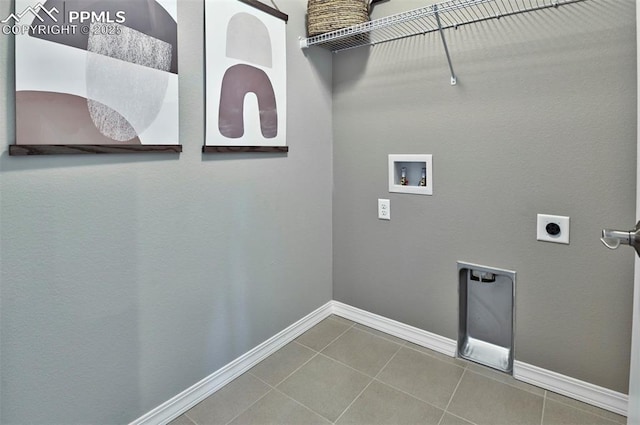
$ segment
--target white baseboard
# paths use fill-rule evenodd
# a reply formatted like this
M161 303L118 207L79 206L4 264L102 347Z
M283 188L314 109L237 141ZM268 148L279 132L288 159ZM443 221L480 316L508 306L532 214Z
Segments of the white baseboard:
M628 407L628 395L617 392L586 382L577 379L521 362L515 360L514 365L514 378L519 380L542 388L586 403L621 415L626 416Z
M337 315L361 324L408 341L432 350L452 357L455 356L457 349L457 343L453 340L426 331L400 322L347 305L337 301L333 301L333 314Z
M166 424L179 416L230 382L250 369L265 358L272 354L327 317L332 314L332 302L329 302L293 324L287 328L194 385L129 424L130 425L151 425Z
M292 325L194 385L131 423L128 425L151 425L166 424L250 369L258 363L330 315L334 314L446 355L455 357L457 349L456 341L336 301L330 301ZM514 361L514 378L621 415L627 415L628 396L614 391L518 361Z

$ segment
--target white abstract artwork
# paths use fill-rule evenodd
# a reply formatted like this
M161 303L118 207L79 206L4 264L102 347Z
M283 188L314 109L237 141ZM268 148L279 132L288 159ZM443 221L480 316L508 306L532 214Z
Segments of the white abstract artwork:
M227 0L205 1L206 73L206 146L286 146L287 110L286 97L286 21L254 6L251 1Z
M177 0L105 0L97 1L75 0L16 0L15 11L10 23L18 32L15 38L16 74L16 145L178 145L178 81Z

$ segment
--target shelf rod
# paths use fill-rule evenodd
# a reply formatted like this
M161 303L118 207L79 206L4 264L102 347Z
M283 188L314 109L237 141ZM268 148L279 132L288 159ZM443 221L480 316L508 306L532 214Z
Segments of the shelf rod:
M446 40L438 11L438 5L433 5L434 12L438 27L439 32L441 36L449 67L451 75L451 85L457 85L457 79L453 68L451 59Z

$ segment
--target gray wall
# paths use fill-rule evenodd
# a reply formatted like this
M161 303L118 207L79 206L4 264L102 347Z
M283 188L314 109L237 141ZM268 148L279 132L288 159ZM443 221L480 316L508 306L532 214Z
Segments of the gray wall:
M458 86L450 87L448 70L440 39L434 34L337 54L334 58L334 299L455 339L457 335L457 260L517 270L515 355L518 360L622 392L627 392L631 318L633 250L608 251L598 240L601 227L633 228L635 214L636 84L635 1L600 0L471 25L447 32L453 63L459 78ZM433 154L434 196L423 196L387 193L387 154L420 153ZM536 213L571 216L571 244L567 246L536 241ZM421 1L395 0L376 6L375 17L423 6ZM391 199L391 222L377 220L377 198Z
M608 252L597 240L602 226L632 227L634 214L636 105L634 1L605 0L469 26L447 33L460 84L450 87L440 40L433 35L335 55L332 116L331 54L317 49L304 53L298 49L297 36L304 33L304 0L277 0L288 15L289 155L201 156L204 129L203 0L180 1L180 131L184 152L178 157L148 155L84 157L7 157L6 146L0 157L1 361L0 423L126 423L149 411L332 298L331 184L333 178L333 298L454 339L457 327L456 259L512 269L518 271L516 359L626 393L629 355L633 251ZM388 194L386 163L388 153L430 153L434 155L434 197ZM12 39L0 35L0 132L7 146L14 141ZM571 246L535 242L535 213L571 215ZM420 6L423 2L395 0L377 5L376 17ZM376 198L391 198L392 222L376 219ZM0 17L11 12L12 2L1 1Z
M277 0L281 10L288 14L288 155L202 156L201 147L204 142L203 1L179 1L180 95L180 140L185 150L179 157L152 154L87 156L8 157L7 146L14 142L13 40L0 35L0 133L4 147L0 159L2 291L1 318L1 424L89 423L98 424L127 423L154 408L210 374L331 299L331 208L331 127L331 54L319 51L310 62L299 49L297 37L304 32L305 1ZM0 17L12 12L12 2L0 1Z

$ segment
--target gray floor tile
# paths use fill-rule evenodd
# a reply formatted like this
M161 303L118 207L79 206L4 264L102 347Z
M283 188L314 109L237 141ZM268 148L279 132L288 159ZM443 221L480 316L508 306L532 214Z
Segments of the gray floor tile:
M626 417L539 388L516 380L509 375L463 359L453 358L364 326L338 316L332 315L264 360L249 371L182 415L168 425L204 425L311 424L328 425L337 420L338 425L357 424L512 425L626 425Z
M447 410L449 412L479 425L539 425L541 421L543 404L543 397L539 396L467 370L464 375Z
M453 392L463 373L464 369L409 348L403 347L382 371L377 378L381 381L410 394L437 407L444 409L449 401Z
M362 394L336 423L337 425L354 424L370 425L409 424L437 425L444 411L403 393L377 381L373 381Z
M615 422L619 424L627 425L627 421L626 417L579 401L548 391L547 394L547 400L552 400L593 414Z
M194 425L194 422L189 419L186 415L182 415L170 422L169 423L168 425Z
M186 412L187 417L198 425L212 425L225 424L241 413L263 396L270 390L270 387L258 379L249 374L244 374L233 381L209 397Z
M545 425L615 425L618 423L589 413L585 411L576 409L576 408L547 399L545 404L544 413L542 424Z
M371 380L371 378L322 355L318 355L293 374L277 387L279 390L333 422L355 399Z
M407 347L429 355L438 359L458 366L464 368L468 367L469 361L447 355L432 350L413 343L408 342L404 345Z
M317 351L321 351L323 349L335 339L352 326L341 320L336 320L331 318L327 318L319 323L296 339L297 342L310 348Z
M288 344L261 362L249 371L251 373L274 387L281 382L298 368L314 356L316 352L295 342Z
M329 421L276 390L272 391L231 422L230 425L331 425Z
M403 345L407 342L406 341L402 339L377 330L364 325L358 324L356 323L354 327L360 330L362 330L396 343L402 345Z
M467 369L471 371L498 381L518 388L540 396L544 396L545 390L521 381L517 380L510 375L481 365L469 362Z
M348 325L351 326L355 324L356 323L350 320L334 314L328 317Z
M376 376L383 367L401 347L400 345L372 334L357 329L351 328L345 333L323 350L322 353L330 357L348 365L372 377Z
M443 416L442 420L439 425L474 425L474 424L463 419L452 415L448 413L445 413L444 418Z

